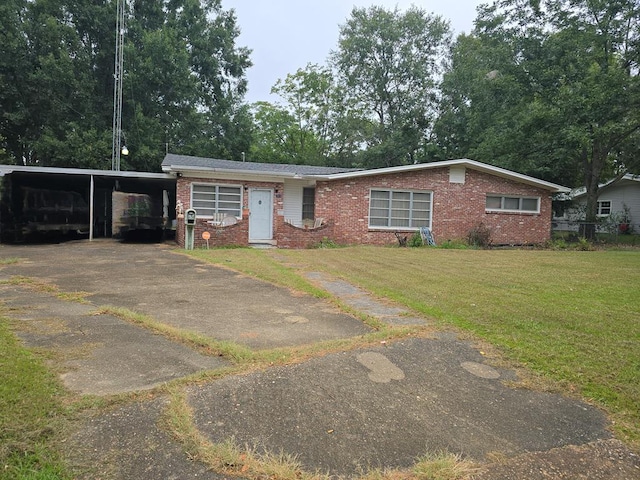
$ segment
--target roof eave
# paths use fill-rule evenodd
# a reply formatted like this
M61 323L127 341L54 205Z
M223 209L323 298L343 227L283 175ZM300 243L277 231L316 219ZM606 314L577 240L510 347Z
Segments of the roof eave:
M313 178L313 176L299 174L292 172L258 171L260 170L248 170L230 169L210 167L204 167L177 165L162 166L163 171L179 173L199 174L197 173L208 174L217 173L227 175L255 176L262 177L275 177L303 179L309 178Z
M629 173L624 175L621 179L615 182L611 180L599 185L598 188L599 192L608 188L619 185L622 182L640 182L640 175L632 174ZM583 186L578 188L571 191L571 198L578 198L583 196L587 194L586 187Z
M23 166L21 165L0 165L0 176L15 173L50 174L75 175L85 175L101 177L143 178L156 179L174 179L176 175L169 172L159 173L146 172L126 171L86 169L78 168L54 167Z
M389 167L376 169L325 175L314 175L312 178L326 180L336 180L387 174L404 173L408 172L428 169L443 168L454 166L464 166L503 177L503 178L516 179L521 182L556 193L569 193L571 189L566 187L541 180L498 167L492 166L468 159L458 159L456 160L451 160L394 167Z

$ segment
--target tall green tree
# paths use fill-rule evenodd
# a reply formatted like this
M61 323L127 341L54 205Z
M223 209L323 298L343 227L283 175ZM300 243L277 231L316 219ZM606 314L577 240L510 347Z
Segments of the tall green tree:
M301 132L295 118L287 108L267 102L257 102L252 107L254 126L253 141L248 156L248 160L269 163L279 163L306 164L308 159L304 156L301 150L301 137L306 141L309 136L309 132Z
M78 33L68 17L68 4L55 0L35 2L12 1L3 5L3 29L7 34L7 42L1 54L3 63L0 88L4 93L2 97L3 119L0 134L5 138L8 161L24 163L43 163L48 154L49 147L72 130L86 122L92 111L87 85L90 85L88 57Z
M459 37L453 50L451 68L445 76L442 112L436 129L441 146L445 152L479 159L568 185L585 185L587 189L587 222L596 222L598 185L604 181L638 167L637 149L640 127L640 85L638 75L640 48L640 3L636 0L540 0L502 0L482 9L472 35Z
M303 68L299 69L274 85L271 92L278 95L284 102L284 106L295 122L291 127L289 133L295 145L296 157L309 164L320 165L327 165L333 149L333 134L335 130L336 88L333 74L329 68L310 64Z
M250 129L249 115L241 103L246 89L245 69L250 66L249 51L235 45L239 32L233 11L223 10L220 0L163 0L155 2L132 0L127 3L126 17L123 110L122 129L131 154L122 160L123 169L157 170L167 147L175 152L217 156L248 149L249 138L243 129ZM11 162L103 168L110 168L116 0L9 0L0 6L1 19L7 42L2 44L0 63L0 99L1 103L0 137L4 137L5 160Z
M12 163L13 152L20 152L20 145L27 129L27 123L25 111L27 96L24 87L24 79L31 69L32 62L27 53L27 40L24 35L23 26L27 10L27 0L8 0L0 4L0 146L0 161L4 163Z
M380 7L353 8L350 19L341 27L338 47L330 60L337 73L339 85L344 96L343 128L354 128L358 131L347 135L353 138L359 137L364 140L361 162L368 166L387 166L418 162L426 159L430 141L430 132L434 119L439 77L441 66L450 38L449 24L440 17L427 14L424 10L414 7L402 12L397 9L390 11Z

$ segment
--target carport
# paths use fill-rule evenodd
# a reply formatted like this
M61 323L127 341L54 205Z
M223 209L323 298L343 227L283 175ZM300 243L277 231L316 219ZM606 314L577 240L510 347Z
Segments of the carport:
M113 223L113 192L122 192L133 195L147 195L153 200L154 214L162 217L169 229L175 217L175 178L172 174L140 172L9 165L0 165L0 237L3 242L23 241L26 235L33 233L45 236L49 234L62 235L70 233L80 233L92 240L97 237L110 237L116 235ZM31 200L37 193L37 203Z

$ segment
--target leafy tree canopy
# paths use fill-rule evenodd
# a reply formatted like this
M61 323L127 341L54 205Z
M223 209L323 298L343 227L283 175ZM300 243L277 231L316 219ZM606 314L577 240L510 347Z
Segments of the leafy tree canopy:
M439 17L428 14L415 6L404 12L376 7L353 9L350 17L341 28L337 50L330 57L326 66L310 65L277 82L272 91L282 99L283 105L267 109L273 114L276 109L281 114L271 117L274 122L265 123L265 105L260 105L255 135L259 146L271 138L276 119L281 123L285 112L290 116L287 130L279 135L288 138L286 150L280 152L292 161L326 165L378 167L414 163L428 159L433 142L432 130L437 104L439 78L451 36L448 23ZM262 153L261 158L272 156Z
M233 11L224 11L219 0L134 0L126 2L122 129L130 154L122 159L122 169L157 171L166 148L179 153L232 157L249 148L250 115L241 102L246 89L245 71L250 65L249 50L234 45L239 32ZM60 166L110 168L113 100L116 0L8 0L0 5L3 39L0 43L0 134L5 162Z
M594 0L501 0L481 9L474 33L459 37L452 51L451 65L444 79L441 113L435 130L444 155L466 156L534 175L563 184L587 186L587 221L595 221L598 183L638 166L637 150L640 126L640 85L638 75L640 36L640 2L633 0L598 1Z
M416 7L411 7L405 12L386 10L380 7L353 8L351 16L341 28L338 46L331 59L345 100L344 109L352 119L344 123L343 128L354 128L359 131L354 135L362 138L364 149L359 153L362 163L368 166L389 166L423 161L428 148L430 132L435 115L435 102L438 92L438 78L451 35L448 23L440 17L431 15Z

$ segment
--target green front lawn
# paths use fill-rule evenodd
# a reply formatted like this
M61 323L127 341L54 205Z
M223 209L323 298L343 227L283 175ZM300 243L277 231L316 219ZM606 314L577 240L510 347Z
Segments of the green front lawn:
M16 479L49 480L71 478L56 451L54 442L65 421L61 401L64 391L55 375L49 372L41 360L22 347L8 327L8 320L0 316L0 479Z
M410 249L362 247L336 249L259 251L253 250L224 250L198 251L197 255L226 266L247 272L270 271L272 276L261 274L263 278L278 283L283 279L290 287L295 273L303 271L324 271L405 305L445 325L452 325L466 330L498 347L503 356L549 379L567 392L574 392L604 408L612 415L618 435L640 447L640 251L571 251Z

